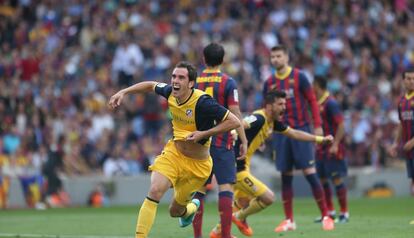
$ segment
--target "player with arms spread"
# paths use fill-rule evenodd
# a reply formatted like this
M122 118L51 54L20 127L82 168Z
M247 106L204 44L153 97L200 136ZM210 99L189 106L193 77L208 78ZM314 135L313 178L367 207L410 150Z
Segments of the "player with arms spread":
M276 167L281 172L282 182L282 196L285 215L285 219L275 228L275 232L291 231L296 229L296 225L293 218L293 169L301 169L311 187L313 195L323 218L321 227L325 230L334 230L334 222L328 215L328 211L322 186L316 173L314 148L312 143L294 140L287 137L282 134L274 133L273 140L274 157L276 160ZM287 95L286 100L286 112L283 118L283 122L288 124L292 128L308 132L310 132L310 119L308 113L308 106L312 113L315 132L316 135L322 135L321 121L317 102L311 85L305 74L301 71L288 65L289 59L287 48L280 45L272 48L270 54L270 61L276 70L275 74L271 75L265 83L263 95L274 89L285 91Z
M210 137L239 127L240 123L236 116L220 105L210 96L199 90L193 89L197 75L196 68L187 62L179 62L172 71L171 85L149 81L139 83L118 92L109 99L109 107L114 108L120 106L124 96L133 93L145 93L153 91L166 98L172 115L173 137L166 145L161 153L150 167L152 172L149 192L140 209L136 229L136 238L147 237L154 221L159 201L171 186L174 190L174 198L170 205L170 216L179 218L180 227L190 225L199 206L199 200L192 198L192 194L203 186L211 173L212 161L209 153Z

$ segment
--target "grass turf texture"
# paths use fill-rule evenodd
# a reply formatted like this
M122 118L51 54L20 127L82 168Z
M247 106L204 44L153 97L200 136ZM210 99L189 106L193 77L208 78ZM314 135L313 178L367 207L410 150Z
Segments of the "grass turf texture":
M343 237L350 238L354 237L363 238L381 237L386 238L403 238L414 237L414 225L409 225L410 220L414 220L414 198L393 198L389 199L357 199L349 201L350 212L351 216L350 223L344 224L336 224L336 230L329 232L321 231L321 225L313 223L314 218L319 215L315 202L311 199L296 199L294 203L294 213L298 228L295 232L279 233L274 233L273 229L284 218L280 200L264 211L249 217L248 221L254 230L254 237L282 237L286 238L303 237ZM84 208L51 209L42 211L32 210L0 210L0 237L41 237L42 233L46 237L82 237L86 236L103 237L133 237L135 229L138 206L134 207ZM149 237L154 238L181 237L187 238L192 236L192 227L180 228L177 219L168 217L168 205L159 205L157 217ZM204 237L208 237L210 230L219 220L216 203L206 204L203 227ZM233 224L233 234L239 237L244 237Z

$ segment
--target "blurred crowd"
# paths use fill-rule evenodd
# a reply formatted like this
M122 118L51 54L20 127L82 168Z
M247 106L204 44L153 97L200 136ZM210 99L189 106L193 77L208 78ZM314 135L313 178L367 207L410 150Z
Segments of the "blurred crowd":
M397 99L404 93L401 88L401 73L406 67L414 65L414 3L406 0L383 1L265 0L154 0L150 1L132 0L70 0L64 1L42 0L0 0L0 164L8 174L20 175L42 173L48 176L49 183L61 173L68 175L103 174L107 176L137 174L145 171L171 134L165 100L153 95L130 96L117 111L109 111L106 106L107 99L119 89L144 80L169 81L172 67L179 61L184 59L193 62L202 70L201 51L211 41L221 42L227 52L223 70L235 78L238 83L242 112L249 113L262 105L262 83L274 71L269 64L269 48L282 43L289 48L292 65L303 69L312 81L314 75L326 75L329 79L329 89L341 103L345 113L349 164L355 166L387 166L387 149L393 138L393 130L398 122L396 107Z

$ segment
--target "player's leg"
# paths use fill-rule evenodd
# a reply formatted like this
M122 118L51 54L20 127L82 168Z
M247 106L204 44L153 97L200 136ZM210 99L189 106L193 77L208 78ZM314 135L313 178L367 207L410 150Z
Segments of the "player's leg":
M210 150L213 161L213 172L216 178L218 184L219 190L218 208L220 216L221 232L221 238L230 238L231 236L232 213L233 193L233 185L236 181L236 175L235 156L233 150L228 150L224 148L220 148L212 146Z
M247 223L246 218L251 215L259 212L271 205L274 201L274 195L272 191L263 183L255 177L246 171L242 171L237 174L237 182L235 186L237 190L243 191L243 193L248 195L252 198L247 206L238 211L233 214L232 221L236 224L238 228L244 235L249 236L253 236L253 231Z
M151 183L147 198L144 201L139 211L136 229L136 238L147 237L155 219L158 204L160 200L168 189L176 184L178 177L180 169L180 164L178 163L180 160L180 155L177 151L172 141L169 141L164 148L163 152L155 159L154 164L149 167L149 170L152 171L151 178Z
M328 175L327 173L325 163L326 165L326 158L318 158L316 161L316 168L317 174L321 181L325 197L326 204L328 209L329 217L330 215L332 219L335 219L336 214L333 202L333 198L332 191ZM315 222L321 222L323 217L319 217L315 219Z
M321 213L322 219L322 228L325 230L330 230L334 229L334 221L328 215L328 210L322 185L316 173L315 165L315 155L313 143L308 142L291 140L292 149L293 154L295 167L302 170L303 173L310 186L315 200ZM309 133L310 129L307 126L300 129Z
M172 185L172 184L167 177L156 171L153 171L151 177L151 183L150 188L148 194L141 207L139 212L138 217L136 228L136 238L142 238L147 237L150 231L152 226L155 219L158 204L160 200L165 193Z
M239 189L250 196L254 198L250 200L250 201L247 207L242 208L241 210L235 213L237 218L240 220L245 220L248 216L258 212L271 205L274 201L274 193L263 183L255 177L248 172L244 171L237 174L237 179L236 188Z
M343 223L348 222L349 218L348 206L347 197L347 188L344 179L347 175L347 165L345 160L341 159L331 158L326 164L330 177L334 184L338 201L340 208L340 214L338 218L338 223Z
M202 226L203 220L204 204L204 200L206 192L205 186L194 194L194 199L198 199L200 203L200 206L195 216L192 224L193 228L194 238L198 238L202 237Z
M411 193L414 197L414 158L407 158L406 161L407 174L409 179L411 179ZM410 225L414 225L414 220L413 220L409 222Z
M170 215L174 217L179 217L179 224L182 228L192 224L194 218L196 213L200 206L200 201L193 197L194 193L201 189L205 184L212 170L212 162L211 158L203 160L197 160L186 157L181 154L182 163L179 164L180 168L180 175L174 188L174 199L170 207Z
M414 196L414 158L407 158L406 161L407 174L409 179L411 179L411 184L410 188L411 192L411 195Z
M276 161L277 170L281 172L282 188L282 192L281 190L283 209L284 207L285 219L273 230L276 232L290 231L296 229L296 224L294 223L293 212L293 165L292 150L290 146L289 138L280 134L276 134L273 138L274 147L274 157Z

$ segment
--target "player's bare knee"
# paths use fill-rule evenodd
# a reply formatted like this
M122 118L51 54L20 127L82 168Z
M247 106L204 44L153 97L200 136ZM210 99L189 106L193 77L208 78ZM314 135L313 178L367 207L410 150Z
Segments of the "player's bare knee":
M267 192L258 198L262 201L260 202L264 203L267 206L271 205L275 200L275 197L273 192L269 190L267 191L265 191Z
M163 194L163 190L158 186L154 185L151 185L148 195L151 198L158 201L162 198Z

